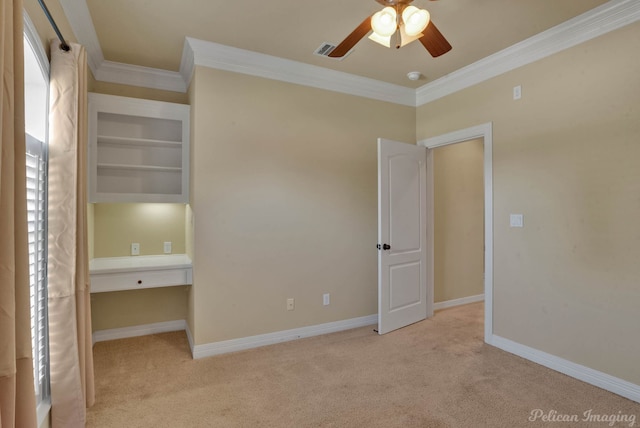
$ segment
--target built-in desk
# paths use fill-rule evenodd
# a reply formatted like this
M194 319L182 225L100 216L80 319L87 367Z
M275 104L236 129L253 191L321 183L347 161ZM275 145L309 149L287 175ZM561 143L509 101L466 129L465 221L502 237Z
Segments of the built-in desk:
M148 288L188 285L192 284L192 263L189 257L184 254L170 255L138 256L122 257L96 258L91 260L89 265L91 278L91 293L118 291Z

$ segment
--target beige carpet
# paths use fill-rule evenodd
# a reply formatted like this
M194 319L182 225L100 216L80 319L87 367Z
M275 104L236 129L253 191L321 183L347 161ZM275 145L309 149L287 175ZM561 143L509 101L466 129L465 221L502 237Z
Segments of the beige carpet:
M473 304L437 312L434 318L380 337L368 327L220 356L192 361L185 333L179 332L99 343L94 347L97 403L88 413L88 427L466 427L586 427L631 426L630 417L636 418L634 426L640 426L640 405L499 350L483 343L483 304ZM529 422L533 409L541 409L545 415L575 415L579 422ZM607 418L627 416L627 420L612 424L608 421L588 423L582 419L591 408L591 414Z

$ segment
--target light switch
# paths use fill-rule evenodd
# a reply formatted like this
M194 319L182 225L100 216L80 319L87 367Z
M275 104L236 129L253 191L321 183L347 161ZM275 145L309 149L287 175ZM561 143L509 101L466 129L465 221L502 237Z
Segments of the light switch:
M523 226L523 214L510 214L510 227L517 227L522 228Z
M513 87L513 98L514 100L518 100L521 99L522 95L522 89L521 85L516 85L518 86Z

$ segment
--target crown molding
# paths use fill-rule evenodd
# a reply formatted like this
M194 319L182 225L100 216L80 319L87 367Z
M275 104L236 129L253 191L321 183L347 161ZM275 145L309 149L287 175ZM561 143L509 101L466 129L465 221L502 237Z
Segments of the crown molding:
M188 61L192 58L195 65L245 74L343 93L415 107L415 90L405 87L308 64L207 41L191 38L187 38L185 47L193 52L182 56ZM185 76L192 67L190 63L185 65Z
M182 56L180 66L180 72L187 88L190 84L192 79L195 68L195 62L194 53L193 49L189 46L189 38L187 37L184 42Z
M95 78L104 61L105 61L93 22L87 5L86 0L59 0L61 6L73 31L77 41L84 46L87 53L87 62Z
M186 92L186 82L179 73L165 70L114 62L105 60L87 4L85 0L60 0L60 3L77 40L84 46L87 53L87 62L96 80L106 82L179 92Z
M88 63L96 80L185 93L192 79L195 65L235 72L369 98L409 106L420 106L543 58L632 23L640 20L640 2L636 0L613 0L541 33L420 87L417 90L308 64L192 38L186 37L179 72L105 61L89 11L85 0L59 0L78 41L85 46L88 54Z
M145 67L109 61L104 60L101 64L97 71L94 71L95 80L121 84L185 93L187 89L187 84L181 73L154 68Z
M417 106L423 105L507 72L554 54L632 23L640 19L640 2L636 0L612 0L602 5L552 28L458 70L443 77L420 87L416 91Z

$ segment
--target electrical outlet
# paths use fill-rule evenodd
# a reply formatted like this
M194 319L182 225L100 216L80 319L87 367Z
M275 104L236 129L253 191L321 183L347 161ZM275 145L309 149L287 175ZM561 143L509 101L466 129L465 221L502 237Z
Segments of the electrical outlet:
M287 311L293 311L295 306L293 298L288 298L286 304L287 302Z
M172 242L164 242L164 254L171 254L172 252Z
M323 305L325 306L330 305L330 293L327 293L323 294Z
M132 243L131 246L131 255L134 256L139 255L140 253L140 244L138 243Z

